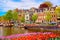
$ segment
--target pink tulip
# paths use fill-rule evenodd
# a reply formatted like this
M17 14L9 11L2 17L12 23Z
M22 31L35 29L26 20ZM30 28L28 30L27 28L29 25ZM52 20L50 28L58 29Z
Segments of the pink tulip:
M0 36L1 39L4 39L6 37L4 36Z

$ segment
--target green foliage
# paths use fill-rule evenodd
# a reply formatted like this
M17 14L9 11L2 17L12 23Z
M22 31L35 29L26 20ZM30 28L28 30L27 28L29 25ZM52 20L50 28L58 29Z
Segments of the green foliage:
M0 16L0 21L3 20L3 16Z
M38 15L37 14L33 14L32 16L32 20L34 23L37 19Z
M8 10L8 12L6 12L5 16L4 14L4 19L9 20L13 19L12 18L12 10Z
M14 11L13 11L12 15L13 13L13 20L17 20L18 18L18 12Z
M0 20L1 22L1 18L0 16Z
M9 9L3 17L5 20L12 20L10 19L17 20L18 18L18 12L10 10Z
M25 18L22 16L20 20L20 21L24 23L25 22Z
M60 17L60 7L56 7L55 11L58 17Z
M46 13L46 21L49 22L50 21L52 17L49 11L47 12Z

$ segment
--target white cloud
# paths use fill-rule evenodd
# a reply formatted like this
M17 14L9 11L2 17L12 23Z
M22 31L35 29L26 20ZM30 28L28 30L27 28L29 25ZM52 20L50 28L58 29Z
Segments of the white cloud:
M32 7L38 7L39 4L37 3L33 0L21 0L21 2L16 2L9 0L3 0L2 5L3 3L2 7L3 5L3 10L6 11L10 9L16 9L14 8L24 9L28 9Z
M32 7L36 7L37 8L40 4L42 2L39 3L34 0L21 0L21 2L15 2L11 0L0 0L0 9L1 7L3 11L6 11L11 9L12 10L16 8L23 9L28 9ZM55 4L58 4L59 0L51 0L53 1L49 0L50 1ZM41 1L42 0L40 0L40 1Z

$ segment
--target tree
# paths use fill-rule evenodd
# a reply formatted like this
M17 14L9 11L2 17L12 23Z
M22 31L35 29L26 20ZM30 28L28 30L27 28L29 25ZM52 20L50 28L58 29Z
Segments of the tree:
M49 11L47 11L46 14L46 21L49 22L50 22L50 21L52 17Z
M43 3L47 4L50 8L51 7L54 5L50 2L48 1L47 1Z
M37 19L38 15L37 14L33 14L32 16L32 20L35 24L35 22Z
M15 22L18 18L18 12L17 11L13 11L12 15L13 13L13 20L15 20Z
M60 6L58 6L57 8L56 6L55 12L57 15L57 24L60 24Z
M46 4L44 3L40 5L39 8L46 8L50 7Z
M23 15L20 20L23 24L25 21L25 19Z
M39 8L47 8L52 7L52 3L47 1L48 2L45 2L41 4L40 4Z
M12 14L12 10L8 10L4 16L5 19L10 21L13 17Z
M60 7L56 7L55 11L58 17L60 17Z
M3 19L2 15L1 17L0 15L0 21L4 20Z
M9 22L9 24L11 24L11 22L10 22L13 17L12 14L12 10L8 10L4 16L3 16L5 20L8 20ZM6 35L10 35L11 33L11 29L12 25L9 25L7 27L8 28L5 32L8 34Z

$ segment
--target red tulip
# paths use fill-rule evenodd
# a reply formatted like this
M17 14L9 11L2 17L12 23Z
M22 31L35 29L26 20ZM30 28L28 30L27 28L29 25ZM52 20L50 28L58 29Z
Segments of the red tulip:
M40 40L44 39L44 35L42 33L41 35L37 35L38 39L42 39Z
M49 36L48 34L44 34L44 40L48 40Z
M30 37L32 37L32 40L36 40L38 38L36 37L38 36L34 35Z
M10 40L17 40L17 38L13 38Z
M25 36L25 39L27 40L31 40L32 39L31 36Z
M18 38L18 40L21 40L21 38Z
M49 34L45 34L45 36L44 34L45 38L49 39L47 38L49 38Z
M49 36L52 38L54 38L58 35L55 34L51 34Z
M22 38L21 36L21 40L25 40L25 39L24 35Z

